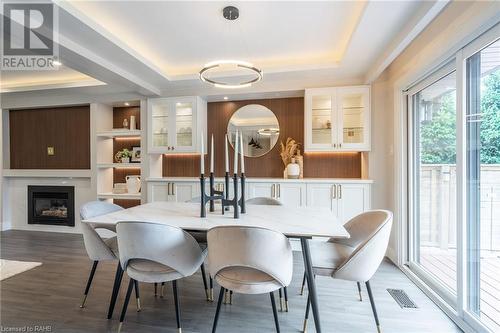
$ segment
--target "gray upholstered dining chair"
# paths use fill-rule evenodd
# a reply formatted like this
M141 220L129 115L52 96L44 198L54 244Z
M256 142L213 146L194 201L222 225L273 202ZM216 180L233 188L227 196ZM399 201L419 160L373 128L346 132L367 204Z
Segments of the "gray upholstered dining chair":
M247 205L262 205L279 206L283 206L282 202L276 199L267 197L257 197L246 200ZM286 313L287 312L289 311L289 305L288 298L287 287L283 287L284 299L283 296L281 288L279 291L279 299L280 309L282 312L285 308ZM232 304L232 300L231 298L231 302Z
M118 332L120 332L123 323L133 286L138 281L150 283L172 282L178 332L182 331L181 326L180 307L178 295L177 280L194 274L203 263L206 257L206 252L191 235L179 228L163 224L148 222L121 221L116 225L120 261L122 268L130 278L125 300L123 305Z
M114 233L115 229L108 226L100 226L96 228L89 224L85 223L81 223L85 248L89 257L93 262L92 268L86 285L82 302L80 306L81 308L85 307L86 300L91 286L98 263L102 261L118 260L118 254L117 237L115 236L104 240L97 232L96 229L106 229ZM117 211L122 210L123 208L115 204L104 201L91 201L81 206L80 211L80 216L82 220L89 219L94 217L111 213ZM139 292L137 287L136 292L136 298L137 310L140 311L140 305ZM110 307L110 312L113 304L113 295L112 295ZM121 270L121 269L118 263L117 276ZM110 314L108 310L108 319Z
M291 246L288 239L279 232L263 228L239 226L222 226L210 229L207 235L208 241L208 258L210 273L221 287L220 290L212 332L215 333L219 316L222 300L226 289L243 294L260 294L269 293L277 332L280 331L274 295L274 291L278 290L289 285L292 279L293 265L293 258Z
M310 243L311 256L313 263L313 271L315 275L326 276L330 276L336 279L340 279L357 282L359 289L361 281L366 284L367 289L378 332L381 332L380 325L369 281L373 276L382 262L386 252L390 235L392 223L392 212L385 210L371 210L358 215L347 222L344 226L351 236L347 239L331 239L327 242L323 242L315 241ZM310 299L308 296L303 332L306 332L310 305Z
M255 197L247 200L245 202L250 205L268 205L281 206L283 205L280 201L273 198L265 197Z

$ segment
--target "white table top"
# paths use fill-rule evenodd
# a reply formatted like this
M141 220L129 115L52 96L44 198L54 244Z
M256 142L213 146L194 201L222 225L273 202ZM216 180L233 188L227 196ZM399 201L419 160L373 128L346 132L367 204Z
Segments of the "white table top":
M319 208L293 208L281 206L247 205L247 214L240 214L240 219L234 219L232 211L221 214L221 206L216 204L216 211L212 213L208 211L209 206L207 203L207 218L200 218L200 203L153 202L138 206L82 221L96 225L114 225L120 221L139 221L169 224L187 230L206 231L217 226L233 225L256 226L270 229L280 232L289 237L325 237L348 238L349 234L330 210Z

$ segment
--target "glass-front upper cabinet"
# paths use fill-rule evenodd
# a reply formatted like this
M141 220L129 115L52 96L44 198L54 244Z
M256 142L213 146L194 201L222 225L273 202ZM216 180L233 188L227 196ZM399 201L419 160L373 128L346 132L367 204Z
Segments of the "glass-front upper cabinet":
M199 133L203 132L206 136L206 102L198 97L175 97L173 98L157 98L148 100L148 115L149 119L148 144L148 152L168 154L177 153L196 153L200 151L200 140Z
M305 95L305 151L370 151L370 90L369 86L354 86L352 87L327 88L307 89Z
M332 150L336 144L336 130L337 124L336 109L335 90L330 88L320 88L314 89L306 90L305 99L305 124L306 128L305 137L306 142L305 147L306 150L315 151Z
M369 132L368 128L370 119L370 91L369 87L344 87L337 90L337 106L339 118L339 145L340 149L357 150L370 150Z

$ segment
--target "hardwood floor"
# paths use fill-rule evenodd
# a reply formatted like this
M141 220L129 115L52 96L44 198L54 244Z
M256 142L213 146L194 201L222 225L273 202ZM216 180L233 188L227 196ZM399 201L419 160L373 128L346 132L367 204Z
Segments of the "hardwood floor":
M1 232L1 258L6 259L43 262L43 265L5 280L1 282L0 318L2 331L15 327L36 326L40 327L47 326L51 329L44 332L116 332L128 278L124 278L113 320L106 320L106 314L117 262L99 263L85 309L78 308L92 264L85 253L82 236L71 234L21 231ZM461 331L435 305L392 264L384 262L372 281L372 287L383 332L403 332L407 333L428 332L448 333ZM363 302L359 301L355 283L318 277L317 281L323 332L377 332L365 287L363 289ZM242 295L234 294L233 305L223 305L217 332L222 333L234 333L275 332L269 295ZM136 313L134 296L130 303L122 332L176 332L175 316L171 284L166 285L166 294L164 298L154 297L153 285L140 284L142 311ZM183 332L211 332L216 303L206 303L201 276L197 274L178 283L182 310ZM290 312L278 313L282 332L301 332L307 297L298 295L303 272L301 254L296 251L294 277L288 292L290 303ZM387 292L385 288L403 288L418 305L419 309L401 309ZM311 317L308 327L308 332L315 332ZM214 296L218 295L218 286Z

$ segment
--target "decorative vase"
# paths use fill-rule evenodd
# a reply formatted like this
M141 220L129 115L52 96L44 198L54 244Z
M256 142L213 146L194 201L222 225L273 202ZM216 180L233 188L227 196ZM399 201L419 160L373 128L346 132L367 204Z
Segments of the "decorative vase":
M296 163L299 165L300 169L300 173L299 178L302 179L303 177L304 170L303 157L304 156L300 155L300 149L295 157Z
M136 130L136 117L132 115L130 118L130 130Z
M295 163L295 158L292 158L290 164L288 164L286 170L288 178L293 179L298 179L300 176L300 168L299 164Z
M128 129L128 127L129 127L127 118L124 118L123 122L122 124L124 129Z
M141 184L141 180L139 175L129 175L125 177L127 186L127 189L128 193L136 194L140 192Z
M128 163L130 162L130 158L128 157L122 157L121 159L121 163Z

